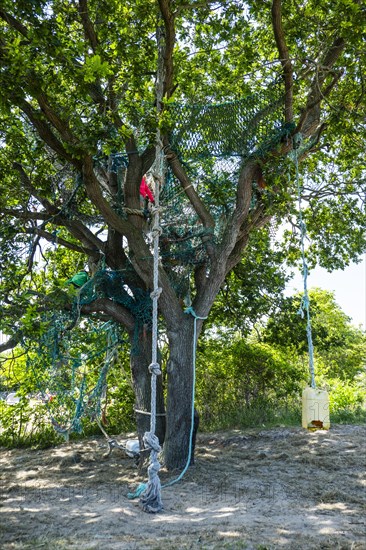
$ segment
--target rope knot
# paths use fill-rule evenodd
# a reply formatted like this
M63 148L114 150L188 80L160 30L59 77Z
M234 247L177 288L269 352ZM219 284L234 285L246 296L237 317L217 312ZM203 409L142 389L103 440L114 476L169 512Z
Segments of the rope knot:
M151 234L154 239L158 237L162 234L162 229L159 225L158 227L153 227L151 231Z
M195 318L193 319L198 319L203 320L207 319L207 316L205 317L198 316L194 310L192 306L188 307L184 310L185 315L186 314L190 314Z
M143 441L146 448L148 448L157 453L159 453L161 450L158 437L152 432L151 431L149 432L145 432L144 436L143 437Z
M158 289L153 290L150 294L150 298L153 300L155 298L159 299L160 296L162 292L162 288L160 287L156 288Z
M151 363L148 368L150 374L153 374L157 376L161 375L161 371L159 363Z

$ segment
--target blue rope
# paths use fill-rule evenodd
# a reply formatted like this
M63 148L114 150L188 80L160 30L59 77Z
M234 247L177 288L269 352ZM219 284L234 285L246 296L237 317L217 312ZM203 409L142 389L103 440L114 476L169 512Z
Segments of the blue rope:
M191 314L194 318L193 352L192 359L193 372L192 389L191 420L191 425L189 439L189 444L188 455L186 463L184 468L177 478L174 479L163 485L162 486L163 488L171 486L181 480L185 474L189 467L192 455L192 442L194 427L194 406L195 396L196 374L196 351L197 329L197 320L203 320L208 317L201 317L197 315L191 306L184 310L184 313Z
M302 198L299 173L298 152L298 148L301 142L301 136L297 135L294 138L294 152L293 157L295 162L297 191L298 195L298 203L299 221L301 237L302 272L303 276L304 291L299 312L303 318L306 311L307 324L306 329L308 345L309 363L309 367L311 378L311 387L316 389L314 363L314 350L312 336L312 332L310 310L310 301L307 284L308 272L308 266L306 260L305 249L306 227L305 221L303 219L301 202Z

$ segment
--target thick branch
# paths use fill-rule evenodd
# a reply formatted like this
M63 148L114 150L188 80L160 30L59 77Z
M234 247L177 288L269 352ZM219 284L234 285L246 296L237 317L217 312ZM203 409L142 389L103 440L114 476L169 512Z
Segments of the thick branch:
M52 124L62 137L63 139L71 144L75 144L77 141L76 137L73 135L67 123L59 117L55 111L50 106L46 96L44 92L41 92L36 95L36 98L42 111L50 123Z
M32 124L38 132L42 140L62 158L63 158L79 169L81 168L81 162L67 152L63 145L53 133L46 122L42 120L39 113L24 99L19 102L19 106L21 109L27 116Z
M333 42L331 46L324 56L321 65L325 70L323 77L322 83L326 75L328 70L332 68L338 59L345 48L346 42L343 37L337 37ZM319 78L318 81L319 83Z
M320 104L322 100L328 96L341 75L340 73L334 74L332 82L323 90L322 89L325 80L329 74L332 74L331 69L339 58L343 51L345 46L345 40L341 37L337 37L333 42L329 50L325 53L322 61L317 70L309 91L306 106L297 125L296 132L301 132L306 137L310 136L317 130L320 123Z
M57 236L53 233L48 232L41 228L37 227L35 228L26 230L26 234L35 234L42 238L51 243L56 243L66 248L89 256L95 254L95 249L88 248L84 247L81 247L62 238Z
M293 70L286 42L282 24L281 4L281 0L273 0L272 7L272 23L277 47L279 52L280 58L284 73L285 87L285 122L287 123L293 121Z
M172 12L170 0L158 0L158 2L164 25L165 50L164 53L164 70L165 76L163 92L163 97L166 96L167 98L171 97L173 90L173 73L174 69L173 64L173 53L175 42L175 28L174 13Z
M242 257L243 251L248 243L250 234L254 229L258 229L263 226L271 220L271 216L265 215L265 209L264 205L259 205L251 215L250 220L247 221L241 229L236 243L227 261L226 268L226 272L229 273L240 261Z
M85 36L89 41L94 53L95 53L98 46L98 38L92 23L89 16L88 9L87 0L79 0L79 12L84 30Z
M100 313L104 313L110 316L119 323L123 324L128 331L133 331L135 325L135 321L134 317L126 308L121 305L106 298L101 298L94 301L89 304L84 304L81 308L81 314Z
M50 216L45 212L36 212L23 210L12 208L1 209L2 216L10 216L18 220L34 220L45 221L49 220Z
M4 10L0 9L0 17L12 27L19 32L25 37L28 38L28 29L21 23L11 15L4 11Z
M238 230L243 223L249 212L253 190L252 185L255 180L260 168L256 160L250 160L244 164L240 172L237 190L236 205L234 216L236 223L236 227Z
M169 149L166 154L167 160L174 174L180 183L186 195L205 228L215 228L215 221L195 190L189 178L177 156L173 151Z

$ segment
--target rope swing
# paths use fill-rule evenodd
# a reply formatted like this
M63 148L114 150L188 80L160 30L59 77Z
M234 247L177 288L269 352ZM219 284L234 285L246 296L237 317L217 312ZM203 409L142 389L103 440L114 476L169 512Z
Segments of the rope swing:
M300 232L300 240L302 263L303 286L304 290L299 313L303 319L306 313L307 324L306 329L308 345L309 367L311 379L311 388L316 389L314 363L314 350L312 336L312 331L310 309L310 301L307 283L308 273L308 267L305 252L306 226L302 212L302 190L300 182L299 169L298 152L302 138L298 133L294 138L294 147L293 156L295 164L298 205L298 209Z
M309 368L311 381L310 386L304 389L302 395L302 427L309 430L324 429L329 429L330 425L329 412L329 397L327 391L316 388L314 362L314 352L310 311L310 301L307 283L308 273L308 267L305 252L306 226L302 212L302 190L300 182L299 169L299 157L301 153L300 148L302 136L298 134L294 136L292 157L294 161L295 166L298 206L298 211L300 231L300 237L302 264L302 270L304 290L299 313L300 313L303 319L306 313L307 322L306 329L308 346Z
M158 455L161 450L158 437L155 435L156 425L156 394L157 376L161 375L160 365L157 361L158 333L158 300L162 290L159 286L158 276L159 262L159 238L161 231L159 224L159 188L163 181L163 153L159 129L158 132L158 138L155 167L154 178L156 182L155 195L155 205L153 208L153 225L151 233L153 238L153 290L150 295L152 300L152 361L148 368L151 375L151 402L150 431L144 433L143 440L145 447L151 449L148 471L148 482L145 490L141 495L140 502L145 512L156 513L160 512L163 508L161 497L161 485L158 473L160 469L160 464L158 460Z

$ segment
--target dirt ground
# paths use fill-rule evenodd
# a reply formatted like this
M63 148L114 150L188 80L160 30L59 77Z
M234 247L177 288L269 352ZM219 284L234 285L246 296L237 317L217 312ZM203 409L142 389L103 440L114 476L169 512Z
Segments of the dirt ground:
M143 513L137 500L128 500L125 495L144 479L139 476L133 460L125 457L117 448L108 459L103 458L106 448L103 438L89 438L82 442L66 444L45 451L1 450L1 467L0 548L5 549L126 549L277 549L366 549L365 505L366 501L366 477L365 472L366 426L337 425L326 431L308 432L300 428L278 428L267 430L236 431L212 434L198 434L196 463L180 482L162 491L164 513L153 515ZM161 476L162 483L175 477L162 469Z

